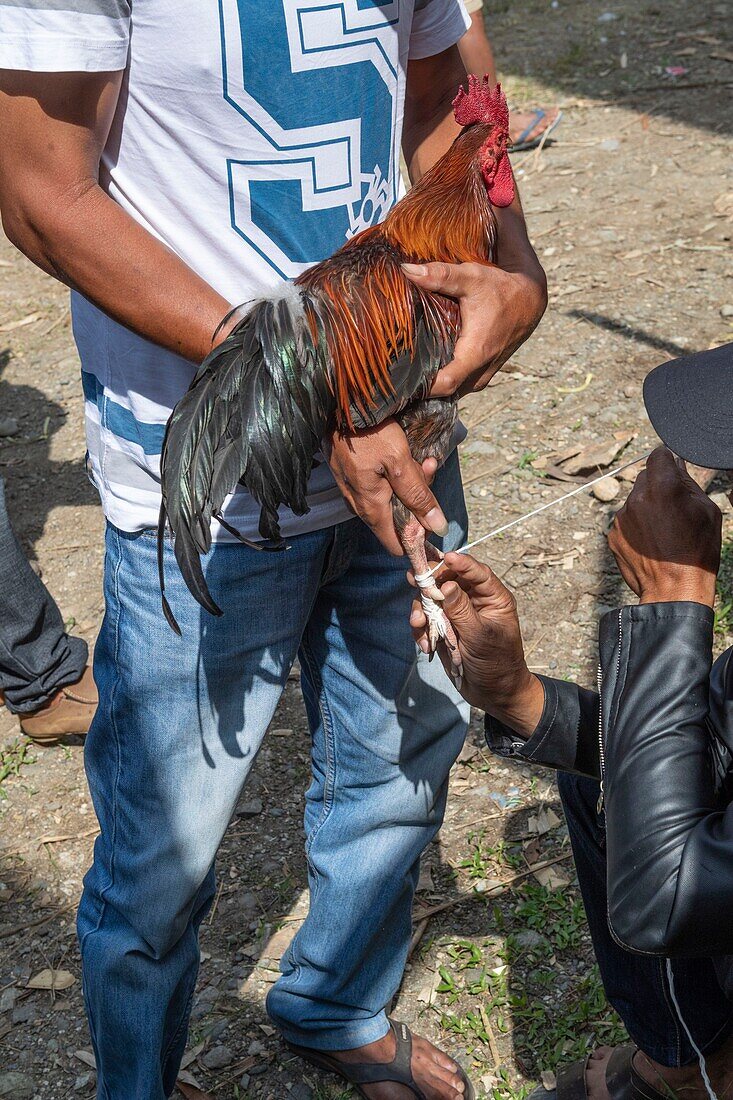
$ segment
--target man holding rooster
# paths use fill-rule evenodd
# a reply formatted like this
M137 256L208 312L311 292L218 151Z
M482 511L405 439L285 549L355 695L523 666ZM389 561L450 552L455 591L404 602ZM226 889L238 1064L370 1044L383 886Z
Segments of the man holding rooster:
M79 912L85 998L98 1067L98 1095L109 1100L162 1100L172 1092L183 1051L199 959L197 930L214 897L213 858L297 655L312 735L312 781L305 800L311 912L282 960L282 976L268 996L268 1010L287 1042L305 1056L342 1074L369 1100L457 1100L474 1094L462 1068L436 1048L386 1017L406 959L420 854L441 825L449 770L465 736L467 708L433 663L416 657L407 619L409 602L391 508L393 494L450 548L465 539L465 511L455 450L429 486L435 463L416 464L396 420L361 434L333 435L309 482L307 517L280 513L290 552L271 555L233 541L230 528L256 540L258 507L241 489L229 499L203 567L226 615L212 619L191 601L166 545L167 596L175 602L181 638L161 618L154 531L160 507L160 457L166 421L205 356L236 322L230 307L295 277L386 214L396 198L400 140L414 181L426 173L458 135L450 104L465 75L456 45L469 23L459 0L112 0L0 0L0 201L5 232L37 265L72 288L73 327L82 363L90 470L108 519L105 568L106 613L94 658L101 703L86 745L87 774L101 828ZM546 306L546 286L517 201L497 213L499 266L428 264L413 273L414 281L458 300L463 334L432 392L444 395L480 390L533 329Z

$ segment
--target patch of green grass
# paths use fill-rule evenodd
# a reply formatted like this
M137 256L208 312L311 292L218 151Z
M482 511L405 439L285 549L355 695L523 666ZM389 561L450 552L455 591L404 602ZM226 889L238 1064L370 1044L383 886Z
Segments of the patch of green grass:
M473 850L471 854L460 862L459 866L468 872L469 879L479 879L487 877L504 867L516 870L522 866L522 854L519 846L502 839L492 845L484 845L483 840L486 831L482 829L477 833L469 835L468 840Z
M489 1079L479 1093L483 1100L523 1100L543 1070L553 1070L587 1054L596 1045L621 1043L626 1037L622 1024L607 1002L597 968L592 964L584 912L576 886L552 891L527 881L512 894L486 908L487 923L492 927L492 936L438 941L445 952L435 996L441 1027L458 1041L472 1061L474 1080ZM509 1060L508 1042L524 1081L519 1081ZM507 1062L496 1066L497 1047ZM474 840L481 849L483 837L480 833ZM538 933L536 937L520 936L529 931Z
M587 927L582 901L575 891L560 889L552 891L532 883L526 883L521 892L522 898L516 906L514 912L522 928L534 930L545 936L556 951L575 949L580 945L582 936ZM508 940L508 962L512 962L511 947Z
M721 552L721 559L716 586L717 601L714 611L714 630L717 636L726 636L733 633L733 540L727 540L723 545Z
M547 1068L555 1069L560 1065L584 1057L590 1044L614 1044L624 1041L625 1032L618 1018L608 1005L598 972L594 967L568 994L561 1012L526 993L516 994L510 998L510 1009L516 1036L516 1044L522 1060L534 1065L537 1071Z
M523 470L531 466L531 463L538 458L538 452L532 451L525 451L520 458L518 465L518 469Z
M7 778L19 775L22 768L35 762L36 758L32 753L30 742L17 740L0 751L0 798L7 799L7 794L3 785Z

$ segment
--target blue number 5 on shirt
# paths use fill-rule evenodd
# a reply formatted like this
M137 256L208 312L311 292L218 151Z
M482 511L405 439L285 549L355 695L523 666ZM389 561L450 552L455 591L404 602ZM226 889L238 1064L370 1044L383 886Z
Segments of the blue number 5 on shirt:
M399 40L397 30L402 0L220 0L224 88L225 100L248 121L242 132L243 157L227 161L232 226L282 277L293 278L312 263L329 255L357 231L382 219L396 198L396 114L399 65ZM248 142L253 155L246 156Z

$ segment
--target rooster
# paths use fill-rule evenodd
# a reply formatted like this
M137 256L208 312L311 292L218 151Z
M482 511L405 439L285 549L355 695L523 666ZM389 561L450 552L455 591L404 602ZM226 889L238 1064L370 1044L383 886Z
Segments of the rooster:
M234 536L239 536L220 514L224 500L240 482L261 506L259 532L272 548L283 548L277 509L286 504L297 516L307 513L306 489L314 458L327 434L369 428L394 415L401 423L416 461L445 458L457 417L456 398L430 399L428 395L439 369L450 361L460 329L459 306L454 300L419 288L404 275L400 264L433 261L494 263L497 234L493 206L509 206L515 194L508 154L508 108L500 86L471 76L453 101L455 119L462 129L450 148L381 222L357 234L332 256L256 303L202 364L190 388L174 409L166 431L161 463L162 499L159 545L162 590L162 542L167 522L173 537L176 559L191 593L211 614L221 614L207 587L199 557L211 547L210 522L215 516ZM451 651L456 679L461 671L455 635L439 605L444 597L429 575L429 562L440 554L426 542L426 530L396 497L392 498L396 530L420 585L433 648L441 636ZM163 592L163 608L170 626L179 630Z

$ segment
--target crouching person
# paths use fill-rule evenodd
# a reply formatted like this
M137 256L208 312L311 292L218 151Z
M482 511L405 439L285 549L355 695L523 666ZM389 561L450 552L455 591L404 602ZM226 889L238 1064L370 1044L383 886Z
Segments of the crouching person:
M685 1097L727 1096L733 1083L733 647L712 663L713 606L721 543L721 515L669 448L655 449L613 526L608 540L622 575L639 602L605 614L600 623L600 694L574 684L531 674L525 662L515 599L488 567L463 554L449 554L439 578L446 598L444 607L458 633L465 673L462 693L486 714L486 735L492 751L556 768L588 921L607 996L625 1023L634 1045L613 1050L604 1048L559 1072L556 1100L656 1100L683 1092ZM645 401L655 429L676 453L707 467L733 469L733 346L699 356L694 371L681 361L657 369L645 382ZM418 642L424 648L422 615L417 604L411 618Z

